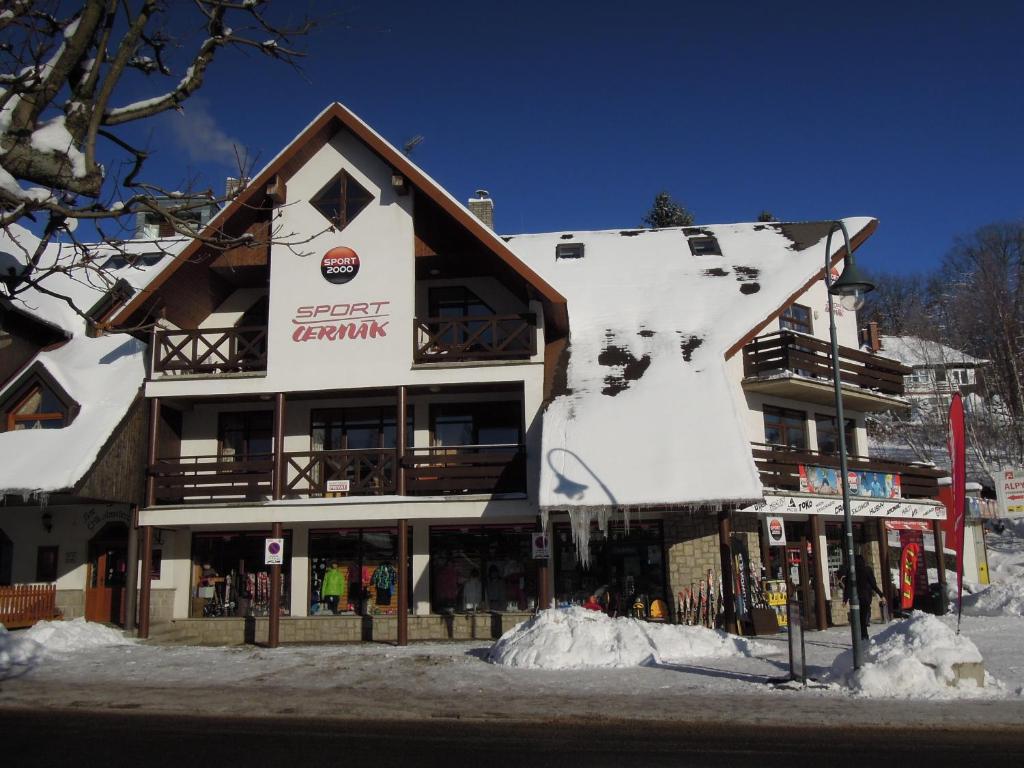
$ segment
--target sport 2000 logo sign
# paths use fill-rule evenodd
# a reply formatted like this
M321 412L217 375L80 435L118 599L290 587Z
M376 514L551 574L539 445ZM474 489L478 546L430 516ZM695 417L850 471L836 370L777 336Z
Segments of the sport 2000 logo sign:
M358 273L360 265L360 258L353 249L345 246L341 246L330 249L321 259L321 273L325 280L333 284L344 284L350 282Z

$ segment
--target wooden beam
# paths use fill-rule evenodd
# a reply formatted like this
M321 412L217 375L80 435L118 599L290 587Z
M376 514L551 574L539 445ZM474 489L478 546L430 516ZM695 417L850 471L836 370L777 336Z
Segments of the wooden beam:
M138 638L145 639L149 637L150 627L150 615L152 572L152 562L153 530L152 526L143 526L141 530L142 534L142 562L141 587L139 597Z
M825 588L824 579L822 575L825 570L824 548L821 543L823 536L821 517L817 515L810 515L811 529L813 541L813 552L814 556L813 565L816 628L821 632L828 628Z
M397 611L397 644L404 647L409 643L408 628L408 604L409 600L408 591L409 574L408 563L408 536L409 528L407 519L399 519L398 524L398 558Z
M268 648L275 648L279 646L281 576L281 565L271 565L270 592L271 590L268 623ZM278 522L273 522L271 538L282 538L282 524Z
M735 634L738 630L735 606L735 597L733 585L733 572L731 542L731 513L726 509L718 513L720 556L720 566L722 577L722 584L724 611L724 629L728 632Z
M266 185L266 194L275 205L284 205L287 201L287 190L286 183L281 174L275 174Z

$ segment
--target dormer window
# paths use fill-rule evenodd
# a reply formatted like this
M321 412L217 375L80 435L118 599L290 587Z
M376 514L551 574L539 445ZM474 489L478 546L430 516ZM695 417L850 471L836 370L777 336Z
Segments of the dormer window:
M716 238L712 236L699 236L688 238L689 247L693 256L722 256L719 244Z
M345 171L342 171L314 196L310 202L323 216L333 223L338 230L342 230L374 199L373 195L369 192Z
M4 409L7 432L27 429L59 429L71 422L72 410L68 403L57 394L55 390L40 378L36 376L14 397L9 400L10 405Z

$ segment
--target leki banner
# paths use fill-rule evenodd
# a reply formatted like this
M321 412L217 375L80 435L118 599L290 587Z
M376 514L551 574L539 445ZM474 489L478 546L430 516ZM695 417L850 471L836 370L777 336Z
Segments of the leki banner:
M949 411L948 449L950 457L952 481L952 506L954 547L956 552L956 568L958 591L958 634L962 607L963 557L964 541L966 484L966 463L964 409L961 396L958 391L953 397Z
M914 588L916 571L920 548L916 542L906 544L901 554L900 577L900 584L901 606L902 610L910 610L913 606L915 589Z

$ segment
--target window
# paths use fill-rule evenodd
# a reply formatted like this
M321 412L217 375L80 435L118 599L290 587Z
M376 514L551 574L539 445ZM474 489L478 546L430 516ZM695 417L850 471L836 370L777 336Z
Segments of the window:
M716 238L711 236L701 236L697 237L692 237L688 238L689 247L693 256L721 256L722 254L720 247Z
M59 429L69 424L69 408L57 395L54 390L36 377L14 400L14 405L6 411L6 427L8 431L28 429Z
M394 448L396 444L396 409L392 407L366 407L358 408L313 410L311 421L311 450L354 450L384 448ZM406 447L413 447L413 429L411 407L407 412L406 425Z
M56 582L58 574L58 558L59 548L56 546L41 546L37 548L36 582Z
M838 436L836 430L836 420L834 416L816 414L815 419L817 435L818 449L821 453L838 454ZM844 434L847 452L856 455L855 424L854 419L844 419L845 425Z
M495 315L494 311L491 307L472 291L463 286L439 286L428 289L428 312L431 317L467 317Z
M270 592L270 566L265 565L265 539L270 535L269 531L240 533L230 532L194 533L192 539L192 584L190 617L267 616L269 612ZM282 533L285 540L281 576L281 606L287 608L290 604L290 586L292 547L291 532L286 530Z
M532 526L439 526L430 528L431 608L438 613L487 610L502 611L530 610L536 606L538 583L538 561L533 559L531 546Z
M350 613L366 615L398 613L399 604L397 598L398 556L399 546L397 530L393 528L363 528L311 532L309 536L310 582L310 615ZM321 593L325 577L335 563L340 576L333 579L334 583L327 596ZM410 527L406 550L409 554L408 570L411 579L412 531ZM408 589L408 608L412 607L412 590Z
M807 446L805 423L806 418L804 412L765 405L763 409L765 436L765 443L772 445L783 446L799 450L806 450Z
M917 386L926 385L934 381L934 371L926 368L918 368L913 371L913 373L905 377L905 386Z
M340 230L344 228L375 198L346 172L342 171L312 198L311 204Z
M959 368L949 368L947 371L947 380L951 383L959 385L969 385L974 383L974 373L973 369Z
M779 320L781 329L794 331L808 334L812 333L811 313L809 308L805 306L797 304L793 304L786 308L780 316Z
M517 402L500 403L448 404L431 406L431 420L434 446L497 445L519 445L521 441L521 405Z
M272 421L274 414L270 411L255 411L253 412L228 412L220 413L218 419L219 456L223 460L248 460L265 458L272 454L273 448Z
M574 259L583 258L584 254L584 243L564 243L556 245L555 259Z

